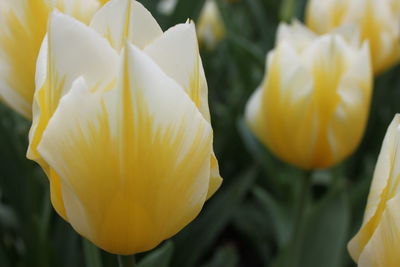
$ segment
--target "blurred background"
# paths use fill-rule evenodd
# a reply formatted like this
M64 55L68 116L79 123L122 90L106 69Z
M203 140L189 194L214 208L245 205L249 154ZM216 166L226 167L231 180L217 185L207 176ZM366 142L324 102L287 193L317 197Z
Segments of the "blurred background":
M218 193L208 201L198 218L172 239L161 244L156 250L137 255L139 266L176 267L200 267L279 266L283 260L292 256L286 252L294 218L294 198L299 189L299 177L306 174L278 160L256 140L243 121L244 107L250 95L261 82L264 72L265 55L274 45L275 32L280 21L295 18L303 22L306 0L216 0L225 28L225 36L214 48L200 47L209 88L209 102L215 138L214 145L224 182ZM25 158L28 141L29 122L0 102L0 266L77 267L98 267L117 266L116 257L98 249L82 238L54 212L49 200L48 181L40 167ZM400 111L400 67L398 66L376 77L367 131L357 152L336 168L317 171L312 174L311 204L307 210L309 214L301 242L300 258L296 266L309 267L343 267L354 266L346 250L347 243L360 226L374 168L385 132L395 113ZM188 17L197 22L205 0L179 0L169 15L159 8L159 0L141 0L143 4L153 13L164 30L177 23L185 22Z

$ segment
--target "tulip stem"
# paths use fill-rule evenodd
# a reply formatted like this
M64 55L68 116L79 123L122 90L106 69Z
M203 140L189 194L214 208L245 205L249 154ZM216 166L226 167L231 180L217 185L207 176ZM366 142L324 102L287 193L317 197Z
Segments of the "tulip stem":
M133 255L126 256L120 255L118 255L118 261L119 267L135 267L136 265L135 256Z
M295 199L294 218L294 222L293 226L291 242L289 246L289 252L291 255L289 262L289 267L294 267L298 266L300 258L300 252L302 235L304 228L306 220L307 207L311 186L311 180L312 172L307 172L305 176L301 177L300 185L297 196Z
M85 257L85 262L87 267L102 267L101 254L100 250L93 244L89 241L83 238L82 240L83 244L83 248Z

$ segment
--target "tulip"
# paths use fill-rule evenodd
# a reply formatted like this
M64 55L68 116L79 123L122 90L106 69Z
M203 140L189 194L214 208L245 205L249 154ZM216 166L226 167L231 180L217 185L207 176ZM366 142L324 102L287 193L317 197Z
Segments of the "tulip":
M31 119L32 113L32 100L35 89L35 69L36 61L41 43L45 35L46 31L48 17L51 11L55 8L65 13L73 16L84 22L89 22L93 14L99 7L97 0L59 0L55 1L39 0L1 0L0 9L0 98L9 106L27 118Z
M400 266L400 255L398 251L400 244L400 215L398 211L400 204L399 186L400 168L400 115L396 114L386 133L378 159L375 169L363 221L361 228L352 240L348 243L348 249L352 257L359 267Z
M179 231L197 216L207 198L215 192L221 183L217 161L212 150L212 135L207 96L207 85L197 45L195 26L190 22L177 25L163 32L153 17L140 3L133 0L112 0L96 13L89 27L70 17L56 12L51 15L48 33L41 47L37 67L33 115L28 156L40 164L50 179L52 204L58 213L79 233L106 251L119 254L131 254L151 249Z
M305 27L297 22L290 26L282 23L278 30L277 45L275 49L267 55L266 71L264 79L260 87L254 92L249 101L246 108L245 118L250 128L261 141L276 155L283 160L304 169L326 168L338 163L352 153L358 145L363 134L369 109L372 78L368 47L366 43L361 46L353 46L346 42L344 38L336 34L317 36Z
M360 31L361 40L368 40L370 43L370 50L374 72L378 74L389 68L399 61L400 57L400 6L397 0L336 0L310 0L307 7L306 18L307 24L311 29L320 34L328 32L337 27L348 25L354 25L358 27Z
M205 48L209 50L213 50L217 45L225 36L225 30L223 22L217 5L214 0L207 0L204 5L199 17L198 30L198 35L200 44L205 46Z
M162 0L158 3L157 8L157 9L161 14L166 15L171 15L175 8L177 3L177 0Z

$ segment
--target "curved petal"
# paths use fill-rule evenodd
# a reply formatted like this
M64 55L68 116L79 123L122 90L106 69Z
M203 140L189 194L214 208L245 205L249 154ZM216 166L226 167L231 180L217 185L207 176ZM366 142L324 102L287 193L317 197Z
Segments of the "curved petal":
M11 107L27 118L31 118L31 105L35 87L34 84L35 66L36 60L41 43L46 31L47 18L50 11L49 8L44 0L30 1L7 0L4 4L5 9L1 11L0 18L0 96Z
M106 90L115 83L118 56L108 42L93 30L76 20L70 17L54 11L50 18L48 36L43 43L38 60L37 68L36 83L37 91L35 92L33 122L29 135L30 141L27 156L45 166L37 152L36 148L46 127L48 122L58 105L60 99L70 88L73 81L79 76L84 76L91 90Z
M68 0L2 0L2 4L0 12L0 96L7 104L27 118L31 118L32 114L32 102L35 89L34 79L35 75L35 65L41 44L46 32L46 27L51 10L56 8L65 13L74 16L83 21L88 22L99 5L96 0Z
M209 182L212 131L210 125L201 115L182 89L171 79L166 76L152 60L137 48L129 45L126 49L117 87L99 97L98 93L91 93L82 80L76 82L71 90L62 100L47 128L40 143L39 150L44 159L60 174L62 182L62 191L68 218L73 227L80 233L105 250L120 254L130 254L150 249L165 239L173 235L191 221L199 212L205 200ZM78 112L77 106L83 107Z
M359 267L381 267L400 266L400 256L398 249L400 246L400 213L397 211L400 204L399 196L387 202L386 208L378 225L371 238L365 247L359 259L358 264Z
M358 262L360 255L376 230L377 227L381 219L387 203L399 189L400 165L400 157L398 153L400 152L400 115L397 114L390 125L385 136L382 146L375 169L363 222L360 230L353 239L349 242L348 247L350 253L353 259Z
M73 16L80 21L88 24L91 20L94 14L100 6L99 2L96 0L83 0L85 1L79 0L48 0L51 4L52 10L56 9L62 11L62 13Z
M204 115L205 118L209 119L209 114L207 94L207 87L201 86L201 82L200 63L196 33L195 27L193 23L188 23L184 24L179 24L169 29L158 39L144 49L144 50L163 70L167 74L183 87L188 95Z
M203 67L199 53L195 27L193 23L188 23L184 24L179 24L169 29L158 39L144 49L144 50L161 68L167 75L175 80L181 86L196 105L206 120L210 122L210 116L208 102L208 88ZM209 198L218 189L222 182L219 172L218 162L213 152L211 159L211 169L210 186L208 196Z
M142 48L149 44L161 35L162 31L160 27L149 11L141 4L134 0L113 0L108 3L96 13L91 23L91 27L108 39L114 48L119 51L123 48L127 40L139 47Z

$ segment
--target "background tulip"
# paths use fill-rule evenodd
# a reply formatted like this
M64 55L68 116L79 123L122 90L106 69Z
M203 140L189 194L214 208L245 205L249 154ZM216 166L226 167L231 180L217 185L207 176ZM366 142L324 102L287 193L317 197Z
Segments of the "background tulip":
M283 24L279 28L276 48L268 54L265 77L261 85L253 94L246 107L246 120L257 137L275 154L280 158L303 169L326 168L339 162L352 153L358 145L363 134L368 114L371 91L371 69L368 53L368 45L364 44L361 48L350 46L340 35L325 35L318 37L297 22L290 26Z
M223 38L225 34L225 30L223 22L217 5L214 0L207 0L200 14L198 26L198 34L200 43L210 50L214 49L218 43Z
M368 40L370 43L371 55L374 72L379 73L387 69L397 63L400 57L400 12L399 5L397 0L384 0L380 1L372 0L310 0L308 4L306 16L307 25L316 32L321 34L326 33L339 26L354 25L358 27L360 31L361 40Z
M54 0L50 1L42 0L2 0L0 8L0 98L8 105L27 118L31 118L32 114L32 100L35 88L35 69L36 61L41 43L45 35L48 17L51 11L55 8L67 14L71 15L84 22L89 22L94 12L99 6L98 0Z
M212 130L209 120L206 80L198 51L194 24L190 23L176 25L163 33L154 18L140 3L132 0L112 0L95 14L90 27L57 12L51 16L48 34L41 48L37 66L34 118L31 130L28 157L40 163L50 179L53 205L59 214L73 226L75 230L103 249L113 253L130 254L151 249L180 230L196 217L206 200L222 184L212 146Z
M399 154L400 150L400 115L397 114L390 125L385 136L375 169L363 221L361 228L353 239L348 243L348 249L353 259L357 262L359 267L400 266L400 256L397 249L400 245L400 216L398 210L400 204L400 200L398 192L399 188L400 162Z

